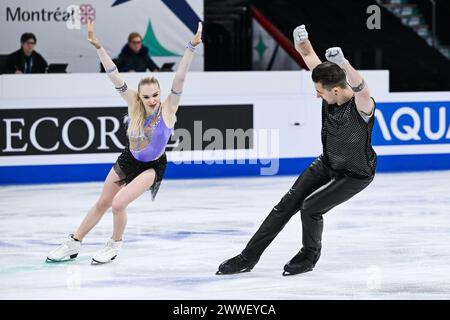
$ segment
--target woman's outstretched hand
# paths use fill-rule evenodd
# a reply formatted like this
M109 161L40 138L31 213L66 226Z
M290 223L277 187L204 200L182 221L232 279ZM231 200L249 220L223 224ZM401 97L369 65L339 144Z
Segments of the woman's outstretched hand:
M97 49L99 49L101 48L101 44L98 39L94 36L93 25L94 24L93 21L89 20L88 21L87 26L88 32L88 36L87 40Z
M200 21L198 24L198 28L197 32L194 37L191 41L192 45L196 46L202 42L201 35L202 37L202 24Z

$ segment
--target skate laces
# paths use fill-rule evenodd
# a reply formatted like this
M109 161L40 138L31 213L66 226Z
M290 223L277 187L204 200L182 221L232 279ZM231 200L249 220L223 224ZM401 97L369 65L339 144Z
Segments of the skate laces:
M103 253L106 252L117 249L116 244L114 240L109 240L105 245L99 252Z
M247 265L249 261L241 254L240 254L233 258L233 260L241 267L245 266Z
M74 242L74 240L70 238L68 239L61 245L61 249L65 249L67 250L71 248L71 244L73 240Z

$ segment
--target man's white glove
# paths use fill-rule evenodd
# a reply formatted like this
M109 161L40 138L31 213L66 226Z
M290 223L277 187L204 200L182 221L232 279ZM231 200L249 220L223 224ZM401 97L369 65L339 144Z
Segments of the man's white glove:
M293 32L294 42L296 44L300 44L307 40L308 38L308 33L306 30L305 25L301 25L301 26L296 27Z
M328 61L335 63L340 66L342 67L345 62L349 62L345 58L341 48L339 47L334 47L326 50L326 52L325 56Z

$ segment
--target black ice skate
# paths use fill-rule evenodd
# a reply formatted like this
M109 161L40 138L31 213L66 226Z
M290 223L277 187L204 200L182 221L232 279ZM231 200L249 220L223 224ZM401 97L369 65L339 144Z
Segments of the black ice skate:
M320 256L320 251L312 254L306 254L303 249L295 256L286 264L285 263L284 269L283 276L287 276L299 274L307 272L312 271Z
M234 274L246 272L250 272L257 263L259 259L251 261L241 254L238 255L225 261L220 265L216 274L217 275Z

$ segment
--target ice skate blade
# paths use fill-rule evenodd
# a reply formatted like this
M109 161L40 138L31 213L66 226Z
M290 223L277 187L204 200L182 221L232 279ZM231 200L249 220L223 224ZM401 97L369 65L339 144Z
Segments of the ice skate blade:
M110 263L118 256L114 256L114 257L109 260L110 261L102 262L98 261L94 259L92 259L91 264L92 265L101 265L109 263Z
M294 272L287 271L283 271L282 275L285 276L291 276L298 275L304 273L309 272L313 270L312 268L308 269L305 269L300 271Z
M59 260L53 260L47 257L45 262L48 263L62 263L71 261L77 257L78 256L78 252L77 254L71 255L69 259Z
M231 275L244 273L249 272L253 269L246 268L248 269L245 269L240 271L229 273L224 273L218 270L216 273L216 275Z

